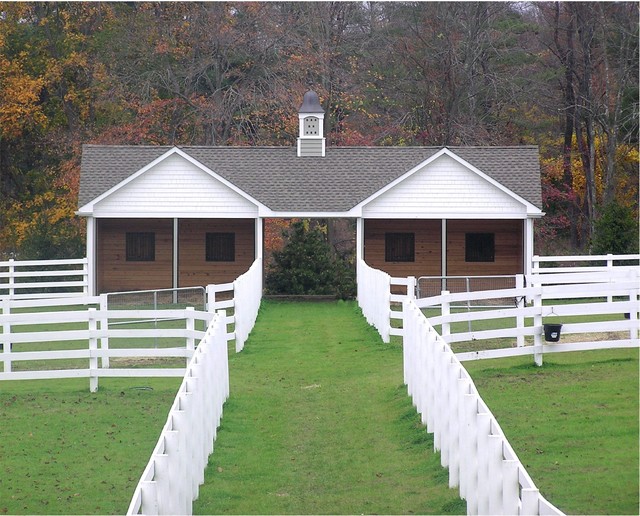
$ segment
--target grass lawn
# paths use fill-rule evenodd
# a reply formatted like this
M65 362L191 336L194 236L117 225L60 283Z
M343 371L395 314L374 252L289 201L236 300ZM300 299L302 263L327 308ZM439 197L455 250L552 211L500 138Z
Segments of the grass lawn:
M639 400L638 349L552 354L545 355L543 368L534 366L530 357L468 362L464 364L521 460L545 497L568 514L638 514L639 500Z
M433 442L423 428L402 384L402 357L400 347L383 344L375 330L367 325L354 303L302 303L264 302L256 327L243 352L230 358L231 396L225 408L221 427L194 513L213 514L355 514L465 513L466 505L447 484L448 472L439 466L440 455L433 453Z
M2 427L0 443L0 514L125 514L138 481L155 445L181 380L177 378L161 379L141 378L135 379L101 379L98 393L89 393L88 379L21 381L5 381L0 384L0 419Z

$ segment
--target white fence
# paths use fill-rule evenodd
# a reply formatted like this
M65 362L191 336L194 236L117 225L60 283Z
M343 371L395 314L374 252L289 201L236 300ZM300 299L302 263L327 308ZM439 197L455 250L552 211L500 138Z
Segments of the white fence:
M544 353L630 347L639 347L640 322L638 318L640 289L639 270L635 269L586 273L573 273L548 274L542 279L528 280L536 286L515 289L452 294L444 292L439 296L417 300L417 307L424 309L439 306L440 314L429 317L430 324L441 325L441 336L449 343L505 338L517 339L518 347L458 353L459 360L467 360L525 355L534 355L536 364L541 365ZM508 309L451 313L451 304L463 302L508 296L531 300L533 305ZM498 320L510 320L515 324L506 328L452 333L452 325L461 322ZM582 335L570 343L560 341L543 345L544 323L562 324L561 335ZM571 317L589 315L593 320L589 322L572 321ZM607 339L611 332L622 332L626 337ZM533 346L524 346L526 336L533 338ZM593 334L599 334L599 338L594 340Z
M88 273L88 259L81 259L16 261L12 259L0 262L0 298L20 299L31 298L66 297L87 295L89 282Z
M101 297L84 297L71 300L52 299L26 300L3 300L1 304L0 327L2 328L0 358L2 369L0 380L45 379L85 377L90 379L90 388L93 393L97 390L99 377L170 376L184 376L186 364L192 356L197 342L205 335L204 330L214 314L191 309L169 310L108 310L100 308ZM185 367L137 368L126 367L118 368L109 367L111 358L143 359L158 358L180 358L185 360ZM85 361L86 367L70 366L65 369L29 370L15 370L13 362L54 361L52 360ZM166 319L184 321L184 327L132 327L124 328L110 327L110 323L120 320L129 322L162 320ZM111 339L124 339L127 347L114 347L110 345ZM160 338L175 344L170 347L159 347L155 344ZM45 307L60 307L59 311L40 311ZM69 325L75 329L55 328L58 324ZM197 329L197 322L201 320L202 330ZM58 349L37 349L41 347Z
M563 514L541 495L505 437L497 421L480 396L472 380L445 340L436 332L414 301L410 299L405 304L403 351L405 385L428 431L434 435L434 448L441 452L441 465L449 469L449 487L459 487L460 496L467 501L467 514Z
M204 481L204 472L207 465L208 456L212 453L217 430L222 416L223 405L229 395L229 377L226 328L227 320L224 311L219 311L214 317L190 362L157 444L134 492L127 514L192 514L192 502L198 497L199 487Z
M235 339L236 352L241 352L250 332L255 324L262 297L262 259L257 258L248 271L239 277L232 283L212 285L207 286L207 310L214 311L224 309L233 311L233 315L228 317L228 322L235 324L234 332L229 335L229 340Z

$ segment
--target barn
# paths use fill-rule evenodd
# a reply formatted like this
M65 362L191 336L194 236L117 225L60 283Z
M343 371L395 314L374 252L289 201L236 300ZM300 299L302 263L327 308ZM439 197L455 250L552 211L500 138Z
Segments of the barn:
M316 93L307 91L299 111L299 136L295 147L196 147L87 145L83 146L78 214L87 220L87 252L93 293L181 287L231 282L263 254L263 224L268 218L347 218L356 220L356 253L370 265L396 276L498 275L528 272L533 254L533 221L542 216L540 169L537 147L326 147L323 131L324 113Z

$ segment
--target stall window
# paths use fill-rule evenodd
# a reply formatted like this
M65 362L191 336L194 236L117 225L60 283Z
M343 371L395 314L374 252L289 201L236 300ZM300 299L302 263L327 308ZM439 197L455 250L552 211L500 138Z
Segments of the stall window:
M465 262L495 262L495 233L466 233L465 238Z
M151 232L126 232L126 261L155 261L155 233Z
M206 261L223 262L231 262L235 261L235 233L219 233L206 233Z
M415 262L415 237L414 233L385 233L385 262Z

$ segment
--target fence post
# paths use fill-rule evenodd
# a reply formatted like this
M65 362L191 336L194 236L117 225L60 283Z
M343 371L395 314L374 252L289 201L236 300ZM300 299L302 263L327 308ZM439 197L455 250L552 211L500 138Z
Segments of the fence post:
M89 365L90 387L90 392L97 392L98 388L98 359L96 355L97 347L97 325L96 308L89 308L88 313L89 346Z
M443 298L441 305L441 316L445 317L450 315L450 302L446 298L450 293L449 291L445 290L441 292ZM450 322L442 322L442 337L445 338L451 334L450 327Z
M630 309L629 317L631 321L636 321L636 323L629 331L629 338L633 340L637 340L639 336L638 311L640 307L640 287L638 273L637 271L633 271L631 275L632 277L632 282L631 284L636 286L636 288L629 291L629 301L635 301L635 308Z
M542 366L543 362L543 353L542 334L543 330L542 325L542 291L541 287L538 287L537 291L534 295L534 306L536 309L534 316L534 361L537 366Z
M613 270L614 263L613 262L613 255L611 254L607 254L607 267L608 277L611 278ZM607 300L610 303L614 302L613 301L613 295L608 293ZM609 279L609 283L611 284L613 280Z
M211 284L206 286L206 311L213 312L215 311L216 293L214 289L214 285Z
M4 370L5 373L11 372L12 368L11 357L12 346L10 337L11 333L11 323L4 323L1 325L2 329L2 333L4 340L4 344L2 348L3 353L5 353ZM4 298L2 301L2 313L3 315L11 313L11 307L10 298Z
M100 329L102 335L100 339L100 346L101 350L109 350L109 341L108 332L109 328L108 311L108 294L100 294ZM107 369L110 367L109 356L103 356L101 359L101 367Z
M186 349L191 351L186 358L186 367L188 367L195 348L195 340L193 336L193 332L195 331L195 311L194 307L187 307L185 312L187 337L186 342Z
M515 276L515 285L516 289L520 289L524 287L524 277L521 273ZM517 330L521 330L525 328L525 320L524 316L518 315L516 318L516 326ZM516 305L518 309L523 309L525 306L525 296L518 296ZM517 338L517 346L521 347L525 345L525 338L523 334L518 334L516 338Z
M15 271L14 258L9 259L8 272L8 298L13 300L15 293L15 276L14 278Z

